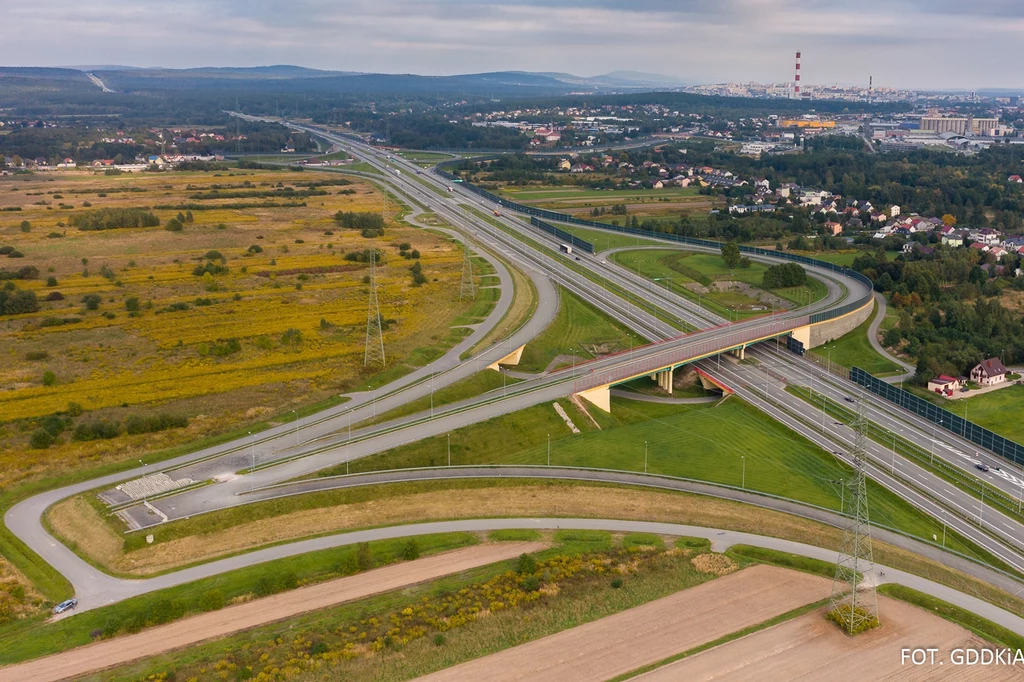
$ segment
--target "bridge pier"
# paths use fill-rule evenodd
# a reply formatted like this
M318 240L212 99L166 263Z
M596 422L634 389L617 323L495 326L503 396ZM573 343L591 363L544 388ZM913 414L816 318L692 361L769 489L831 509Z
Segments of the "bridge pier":
M664 390L670 395L673 393L674 383L674 377L673 368L670 367L664 370L658 371L651 375L651 378L657 382L658 386Z
M745 360L745 346L737 348L728 352L741 360Z
M525 348L525 344L487 367L495 371L500 371L500 365L509 365L514 366L519 364L523 352Z

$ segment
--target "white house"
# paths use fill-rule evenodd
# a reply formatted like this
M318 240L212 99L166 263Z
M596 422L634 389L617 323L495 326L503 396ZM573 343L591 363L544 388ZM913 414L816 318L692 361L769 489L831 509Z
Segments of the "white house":
M984 360L972 369L970 375L970 379L983 386L990 386L1005 382L1007 371L1005 367L999 358L991 358Z

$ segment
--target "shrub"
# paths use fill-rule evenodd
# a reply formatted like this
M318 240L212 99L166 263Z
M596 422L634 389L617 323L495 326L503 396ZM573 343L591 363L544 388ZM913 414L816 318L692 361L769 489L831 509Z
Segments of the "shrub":
M219 275L227 273L229 270L226 266L209 261L201 265L197 265L191 273L195 276L201 277L208 273L211 275Z
M277 582L273 577L264 575L259 578L256 585L255 592L256 596L267 596L278 592L280 588Z
M284 345L298 345L303 341L301 331L293 328L289 328L281 335L281 343Z
M225 598L222 592L218 589L213 589L206 592L200 597L199 604L199 608L203 611L207 612L222 609L225 603Z
M433 644L439 647L445 644L446 640L445 636L441 633L436 633L433 638Z
M360 571L372 569L374 565L373 555L369 543L364 542L357 545L356 558L356 563Z
M31 361L37 361L46 359L50 356L47 351L28 351L25 356L26 360Z
M524 553L519 558L517 564L517 572L522 575L529 575L535 573L538 568L535 558L528 554Z
M39 310L38 300L34 291L28 291L4 289L0 291L0 315L12 315L35 312Z
M47 295L45 300L50 301L55 301L64 300L65 296L61 293L56 291L52 291Z
M25 255L21 252L16 250L12 250L11 252L7 254L9 259L10 258L21 258Z
M798 286L803 285L806 281L806 272L803 267L796 263L783 263L785 264L772 265L766 269L762 277L762 287L766 289L771 289Z
M56 385L57 378L55 373L49 370L43 373L42 382L44 386L51 387Z
M614 589L618 589L622 587L624 581L619 577L615 577L611 582L611 587Z
M125 307L128 312L138 312L140 309L140 303L138 297L130 297L125 300Z
M175 232L179 232L183 231L183 227L182 222L175 218L171 218L166 222L164 229L167 231Z
M73 402L69 402L66 411L68 415L72 417L76 417L80 416L83 412L83 408L79 403Z
M540 579L535 575L530 575L522 582L522 590L528 593L537 592L540 587Z
M262 253L263 250L261 246L257 245L252 245L248 248L248 252L254 254Z
M27 220L23 220L20 225L21 232L25 233L29 233L31 230L31 223Z
M56 238L62 238L64 235L58 232L52 232L47 235L47 238L55 239Z
M133 435L157 432L173 428L183 428L188 425L188 421L186 417L178 415L164 414L146 416L138 415L132 415L126 418L125 423L125 429L128 434Z
M403 546L401 550L401 558L405 560L414 560L420 557L420 549L418 543L414 538L410 538Z
M82 299L82 303L87 310L93 311L98 310L101 300L100 296L95 294L87 294Z
M46 282L46 286L49 287L53 287L58 285L58 281L57 280L54 276L51 276L47 278Z
M55 439L49 432L42 428L37 428L32 434L29 441L30 447L34 449L48 449Z
M3 246L0 246L0 255L7 255L14 251L14 247L7 245Z
M204 254L203 258L207 260L219 260L223 262L225 259L223 255L217 250L210 250Z
M96 420L91 422L83 423L78 424L72 433L72 439L76 441L89 441L103 439L111 439L117 437L120 432L120 426L119 422L111 422L103 420Z
M154 227L160 224L159 218L146 208L106 208L73 215L69 221L71 226L84 231L89 231L125 228Z

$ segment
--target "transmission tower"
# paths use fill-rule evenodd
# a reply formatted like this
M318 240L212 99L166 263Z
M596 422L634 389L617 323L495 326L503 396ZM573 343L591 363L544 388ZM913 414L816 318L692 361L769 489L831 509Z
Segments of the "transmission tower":
M467 235L464 242L464 254L460 294L459 300L468 299L475 300L475 290L473 276L473 267L471 257L471 243L470 239Z
M372 249L369 288L369 299L364 359L364 367L379 363L382 368L386 365L380 310L377 293L376 272L376 263L378 256L376 249Z
M855 441L851 453L854 460L854 472L851 480L844 483L846 489L844 493L850 512L844 531L839 553L830 601L830 614L848 635L852 635L879 624L875 581L872 575L874 568L865 474L866 421L863 403L859 403L857 415L852 425L855 431Z

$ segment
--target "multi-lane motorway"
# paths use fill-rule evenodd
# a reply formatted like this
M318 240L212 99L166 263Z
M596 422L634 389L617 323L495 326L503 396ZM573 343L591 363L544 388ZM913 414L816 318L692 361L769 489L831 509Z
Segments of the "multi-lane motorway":
M600 257L572 258L559 254L555 241L508 215L493 217L493 207L481 198L460 189L448 193L443 182L410 163L368 146L316 129L315 134L341 146L381 171L380 181L413 208L413 217L427 208L463 235L471 235L477 252L495 264L503 294L493 313L470 337L439 360L396 382L350 397L349 403L253 436L153 466L173 481L216 482L143 501L111 488L116 484L151 473L145 468L44 493L16 505L4 517L9 528L71 581L85 607L125 596L124 583L97 571L47 534L39 518L52 503L86 490L107 488L106 498L123 506L122 515L139 528L281 494L276 485L327 467L574 393L596 377L624 375L660 358L723 345L728 339L757 330L783 329L811 311L827 309L867 294L861 283L827 270L808 269L829 286L828 296L807 309L728 325L719 317ZM816 390L837 402L849 397L865 404L870 420L925 448L934 447L935 456L973 476L972 465L983 453L945 433L934 433L927 422L884 403L850 382L831 377L804 360L764 346L752 352L762 366L701 362L704 370L726 381L745 399L844 459L853 433L784 390L784 384L815 384ZM626 353L529 379L495 392L381 424L359 427L360 423L457 381L498 360L542 331L558 309L554 283L566 288L655 343ZM874 443L870 444L869 475L883 485L1018 570L1024 571L1024 527L1013 517L990 508L916 464ZM499 324L511 302L511 279L503 260L513 264L533 280L540 298L536 316L500 343L463 362L458 358ZM1024 477L1005 468L992 474L989 481L1011 496L1023 485ZM680 329L700 330L684 335Z

